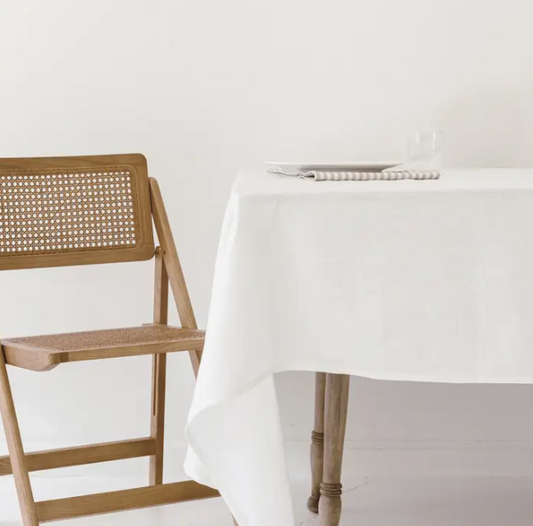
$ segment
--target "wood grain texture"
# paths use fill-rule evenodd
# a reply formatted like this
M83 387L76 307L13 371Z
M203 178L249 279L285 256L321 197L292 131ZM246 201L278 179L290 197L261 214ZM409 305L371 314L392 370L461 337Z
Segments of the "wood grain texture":
M339 526L341 515L342 505L341 498L342 492L341 475L348 403L350 377L346 375L328 374L326 375L325 419L324 466L323 481L321 485L321 497L319 503L319 522L321 526Z
M49 170L50 179L56 178L55 184L77 185L82 186L90 174L81 168L122 165L135 168L111 173L101 170L100 178L109 177L107 193L114 183L127 192L136 190L138 199L124 197L122 209L137 202L142 223L140 232L136 222L127 228L134 229L133 240L142 237L142 248L128 249L115 248L90 252L40 253L49 250L73 248L41 246L31 254L3 257L0 268L23 268L125 261L151 258L156 251L153 245L152 216L157 229L161 247L157 252L154 300L154 323L148 326L68 334L40 336L3 340L0 355L0 406L9 449L9 457L0 457L0 475L14 474L24 526L36 526L43 522L220 496L217 491L192 481L163 484L163 461L165 408L166 356L167 352L188 351L197 376L206 332L198 330L191 303L160 191L155 180L148 181L146 160L142 155L20 159L0 159L0 177L10 177L8 196L19 191L19 176L25 186L24 170ZM151 437L145 438L37 452L25 455L22 444L7 373L6 364L42 371L51 369L62 363L141 355L153 354L153 376ZM34 503L28 472L144 456L150 456L149 487ZM169 282L183 327L177 328L167 326ZM32 222L29 237L24 237L25 226L15 225L22 232L17 246L25 246L26 240L38 235ZM135 173L135 189L128 183L129 173ZM37 173L39 187L46 187L42 174ZM91 195L82 190L74 188L80 196ZM78 177L78 183L73 183L69 177ZM33 193L25 190L25 200ZM15 175L8 170L23 170ZM6 252L12 251L11 245L7 245ZM119 209L116 221L121 221Z
M17 419L4 356L0 346L0 409L13 473L24 526L38 526L37 512L30 482L28 469Z
M316 373L315 386L315 401L314 428L312 434L311 450L310 452L312 479L311 495L306 503L309 510L314 513L318 513L318 509L320 497L320 488L323 478L324 448L324 424L325 402L326 373Z
M20 341L7 339L2 341L7 364L35 371L48 371L63 363L96 360L152 354L187 351L192 349L201 350L204 344L204 331L192 331L180 328L172 328L176 336L169 336L166 341L123 345L109 344L103 344L91 346L91 334L93 334L95 340L100 338L99 334L113 331L96 331L89 333L84 333L88 343L86 348L69 350L54 350L37 346L38 342L33 345L31 337L25 341ZM133 331L138 331L143 328L156 327L151 325L140 328L129 328L121 329L122 332ZM64 336L68 338L70 334L56 336Z
M134 211L139 223L138 238L134 247L110 247L90 249L62 251L58 249L49 253L23 254L0 254L0 270L49 267L146 260L153 258L155 250L151 217L150 196L146 158L140 154L116 155L63 157L27 158L10 158L0 159L0 179L16 172L22 174L37 170L50 171L80 171L102 167L107 169L127 167L130 172L131 180L137 201L136 209ZM84 199L91 203L91 207L100 207L103 203L95 196L83 195ZM43 196L36 190L33 194L37 200ZM63 205L68 205L68 198L64 197ZM17 221L23 221L25 216L21 216Z
M216 490L199 484L193 481L186 481L160 485L68 498L38 502L37 507L39 522L47 522L66 519L142 508L200 499L210 498L220 496Z
M74 466L149 456L154 454L156 447L154 438L144 438L65 448L30 453L26 454L27 470L31 472ZM0 476L12 474L10 456L2 456L0 460Z
M184 328L197 329L197 324L185 280L175 243L161 193L158 183L154 178L150 178L151 199L152 205L152 212L157 234L163 253L165 263L169 278L170 284L176 304L181 323ZM197 376L201 359L201 350L190 350L189 354L196 377Z
M155 354L153 359L152 400L151 433L156 445L156 452L150 457L149 478L150 485L158 485L163 483L164 451L165 412L167 354ZM158 247L156 251L154 294L154 323L166 325L168 321L168 277L164 261L162 250Z
M17 346L16 348L10 347L9 344L4 346L4 355L7 364L29 370L40 372L52 370L62 362L60 356L55 356L50 352Z

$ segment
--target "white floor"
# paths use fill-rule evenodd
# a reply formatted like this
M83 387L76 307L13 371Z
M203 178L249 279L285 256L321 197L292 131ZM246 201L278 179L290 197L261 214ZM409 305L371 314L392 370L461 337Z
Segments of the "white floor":
M345 492L342 526L530 526L533 522L533 477L441 477L435 478L370 477L345 482ZM231 515L221 499L202 501L61 522L65 526L177 526L232 526ZM82 478L57 478L59 479L35 478L36 499L40 500L90 492L112 490L136 485L133 480ZM21 526L11 478L1 478L0 483L0 526ZM305 510L305 502L308 495L308 483L296 482L293 489L298 526L318 526L317 518Z

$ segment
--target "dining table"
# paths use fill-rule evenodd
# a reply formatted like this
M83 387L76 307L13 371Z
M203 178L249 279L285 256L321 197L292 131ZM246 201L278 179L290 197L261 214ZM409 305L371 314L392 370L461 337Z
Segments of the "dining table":
M350 375L382 380L463 383L533 383L533 169L443 169L437 180L402 180L312 181L285 177L260 169L240 172L231 191L223 223L215 269L205 346L186 432L189 445L185 469L198 482L218 489L240 526L294 526L295 522L280 415L274 380L275 374L288 371L316 371L315 425L312 449L312 485L308 507L318 512L321 526L339 526L342 496L341 471Z

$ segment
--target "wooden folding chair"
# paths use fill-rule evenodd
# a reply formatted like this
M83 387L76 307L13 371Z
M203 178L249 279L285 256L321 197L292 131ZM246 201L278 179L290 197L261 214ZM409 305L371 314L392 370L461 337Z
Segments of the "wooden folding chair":
M198 329L159 187L155 178L148 179L146 160L141 154L126 155L16 159L0 159L0 270L148 260L155 256L155 291L153 323L141 327L11 339L3 340L0 355L0 407L10 456L0 457L0 475L14 475L24 526L35 526L49 521L219 496L216 491L192 481L163 484L163 459L165 404L166 352L188 351L196 375L204 342L204 332ZM150 437L25 454L23 447L7 371L6 364L36 371L47 371L62 363L142 355L153 354L153 381L151 427ZM28 472L146 456L150 457L149 485L141 488L39 502L34 501ZM182 328L167 326L168 289L170 283ZM152 216L160 246L154 247Z

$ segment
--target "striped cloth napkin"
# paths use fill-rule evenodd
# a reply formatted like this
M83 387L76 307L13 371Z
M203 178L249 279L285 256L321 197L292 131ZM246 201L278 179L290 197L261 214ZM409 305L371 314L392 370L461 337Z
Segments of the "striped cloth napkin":
M388 170L379 172L349 171L317 171L317 170L302 172L288 172L280 168L270 168L268 172L288 177L295 177L310 181L357 181L396 180L404 180L408 179L415 180L435 180L440 178L440 171L401 170L398 166L398 171Z

